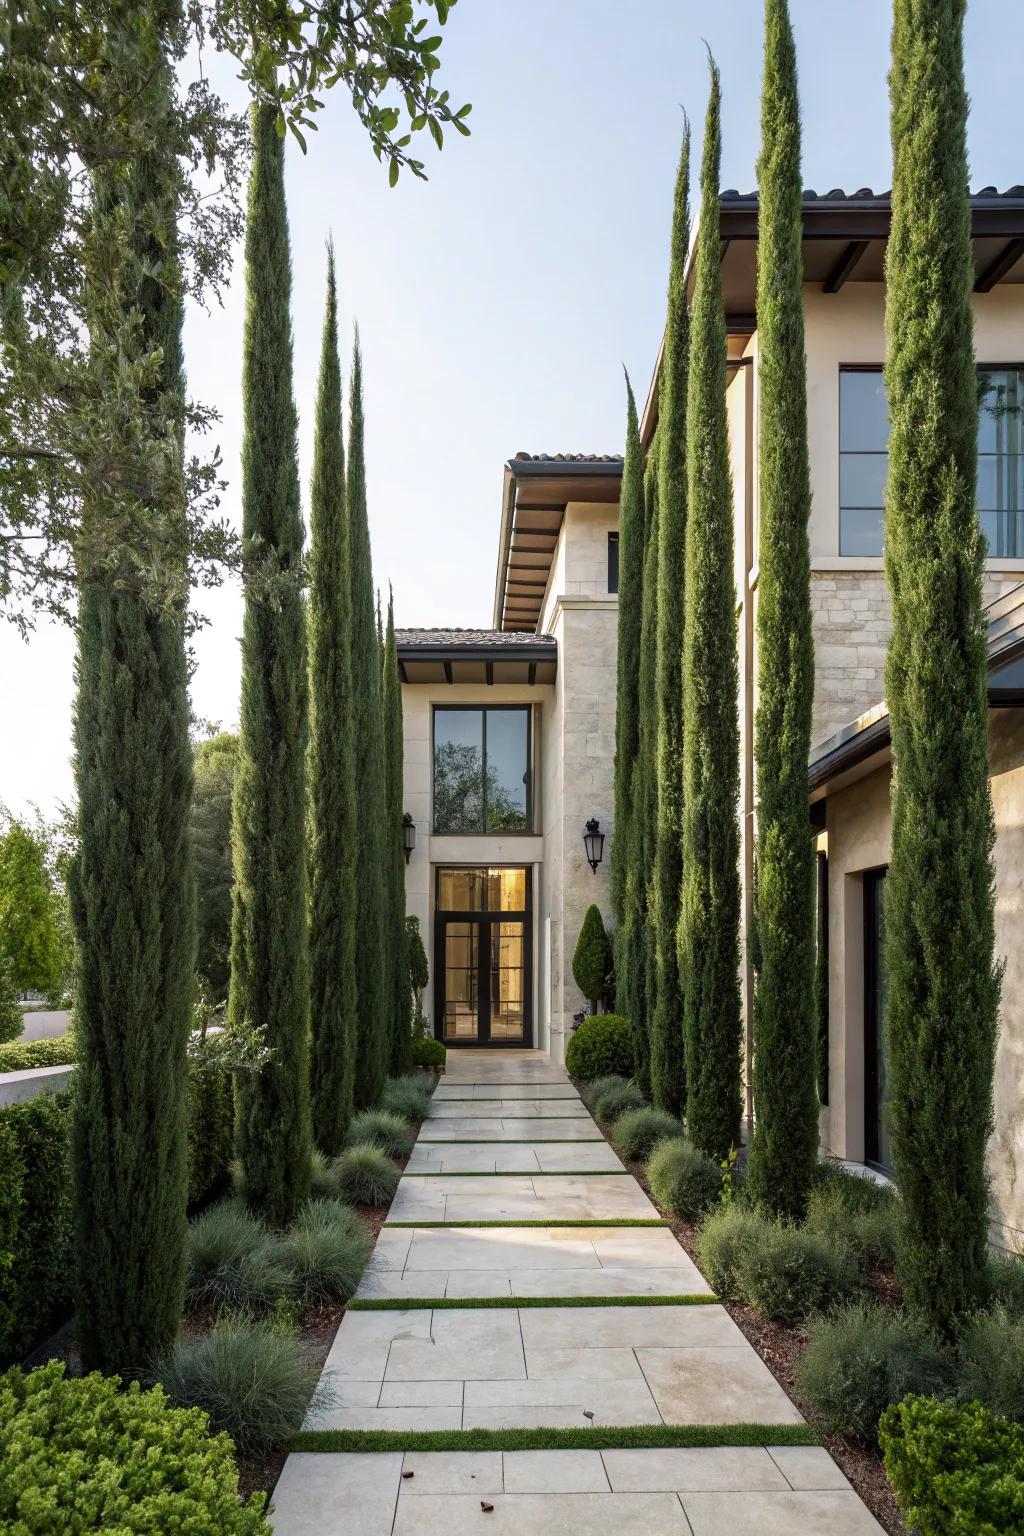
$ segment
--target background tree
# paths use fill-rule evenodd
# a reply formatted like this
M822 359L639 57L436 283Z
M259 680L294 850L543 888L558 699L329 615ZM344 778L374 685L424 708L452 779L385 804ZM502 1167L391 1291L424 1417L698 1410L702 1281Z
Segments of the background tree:
M174 4L131 10L105 8L101 56L110 58L126 110L145 112L153 136L128 158L94 166L92 227L96 248L112 257L112 269L89 274L96 291L87 346L118 401L132 401L113 422L107 406L92 430L113 433L109 451L120 464L134 461L133 412L143 419L145 443L159 447L141 480L83 481L81 534L76 550L80 586L75 741L80 837L70 890L81 959L74 1010L78 1055L72 1141L75 1191L78 1339L86 1369L142 1370L176 1334L183 1296L186 1239L185 1050L191 1012L195 925L188 833L192 767L184 635L184 591L172 573L160 598L142 578L131 530L153 520L161 529L160 569L180 575L186 564L185 496L182 487L182 277L176 241L180 184L176 159L175 86L166 38L176 36L181 14ZM114 526L125 531L124 546L107 543Z
M572 959L572 971L575 982L590 1003L592 1012L597 1012L606 992L606 984L611 962L610 947L599 908L592 903L586 911Z
M238 746L237 733L220 732L197 743L194 749L190 827L196 894L197 939L196 970L202 979L208 1001L216 1006L227 999L230 976L232 861L232 797Z
M19 1039L23 1029L23 1015L18 998L19 990L15 982L13 968L5 951L0 947L0 1045Z
M808 527L810 504L802 284L803 280L799 111L796 60L786 0L766 0L759 190L757 302L758 329L760 532L757 619L758 697L754 739L757 800L758 927L761 954L753 1009L755 1132L749 1167L749 1192L769 1211L793 1219L802 1217L818 1156L818 1107L816 1075L814 849L807 816L807 765L810 749L814 678Z
M316 408L311 506L310 588L308 606L310 666L309 834L310 919L311 1094L314 1138L318 1147L330 1156L342 1150L352 1114L355 1048L358 1017L356 990L356 856L358 829L353 730L352 628L342 391L338 341L336 280L333 249L329 247L326 306Z
M390 1070L392 1075L399 1075L411 1067L411 1000L406 932L406 911L405 862L403 832L403 728L402 703L394 620L393 594L389 593L384 655L382 698L386 775L386 817L384 833L387 887L385 913L390 932L388 957L391 974L391 1029Z
M243 533L248 559L270 577L273 600L258 585L247 588L243 633L241 718L233 816L234 870L230 1025L240 1036L261 1038L271 1054L259 1072L238 1075L236 1138L250 1200L274 1226L286 1226L308 1193L310 1170L309 1047L309 989L305 835L305 755L308 736L305 619L300 585L303 537L297 459L297 416L293 398L289 241L284 189L284 150L270 106L256 106L252 114L254 149L246 239L246 309L243 342Z
M611 893L616 961L618 1012L630 1018L634 1036L642 1026L642 1018L632 1019L631 953L635 944L634 917L627 902L627 891L632 891L631 880L633 805L633 780L639 749L639 681L645 544L644 465L634 395L626 375L627 423L619 513L619 571L614 781L614 835L611 848ZM636 1060L646 1059L646 1049L636 1049L643 1042L633 1039Z
M375 613L366 488L361 353L356 337L350 384L350 415L347 472L347 512L350 585L356 804L358 808L356 853L357 909L356 948L357 1030L355 1053L354 1101L357 1109L373 1106L379 1097L389 1061L391 992L381 958L385 942L383 864L384 858L385 762L380 688L381 672Z
M967 97L963 78L963 0L895 0L890 80L893 161L892 222L886 258L888 356L886 375L891 428L884 553L894 618L885 674L894 757L892 852L886 888L886 959L890 980L886 1028L891 1061L890 1130L904 1219L897 1271L907 1301L948 1334L977 1305L983 1286L987 1260L986 1146L990 1130L999 984L994 958L992 843L982 579L984 544L976 508L977 394L970 301L973 280L966 144Z
M45 843L41 837L19 819L8 816L4 830L0 835L0 949L6 958L9 981L16 993L49 993L57 987L60 965L60 941L56 913L56 894L47 864Z
M738 794L738 707L732 497L725 398L726 340L720 273L719 165L720 161L720 95L718 70L713 61L701 170L701 208L697 243L687 415L688 510L686 532L686 598L684 648L684 833L680 952L685 1000L688 1130L696 1146L720 1160L739 1142L741 1108L738 956L739 904L737 806Z
M677 935L682 874L683 756L682 662L684 638L686 502L686 405L690 336L686 275L689 234L689 124L685 128L676 181L672 223L667 316L659 384L657 611L655 671L656 723L656 827L653 852L652 913L655 982L650 1011L652 1096L657 1107L678 1115L685 1100L683 1001L677 954Z

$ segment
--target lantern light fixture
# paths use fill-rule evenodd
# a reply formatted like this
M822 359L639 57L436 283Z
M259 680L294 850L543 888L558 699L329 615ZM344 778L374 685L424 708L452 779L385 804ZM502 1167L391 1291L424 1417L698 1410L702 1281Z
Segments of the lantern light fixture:
M584 837L584 844L587 858L592 870L596 872L602 860L605 835L600 829L598 818L592 818L587 821Z
M403 846L406 864L409 864L411 856L416 844L416 829L411 813L405 811L402 822Z

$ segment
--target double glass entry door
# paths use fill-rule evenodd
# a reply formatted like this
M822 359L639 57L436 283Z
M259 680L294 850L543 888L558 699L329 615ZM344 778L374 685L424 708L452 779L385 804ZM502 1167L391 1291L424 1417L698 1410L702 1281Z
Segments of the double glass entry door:
M439 871L438 898L466 904L460 911L436 912L437 952L435 970L438 986L437 1009L442 1040L452 1045L524 1045L530 1043L529 976L530 921L527 911L526 870L476 871Z

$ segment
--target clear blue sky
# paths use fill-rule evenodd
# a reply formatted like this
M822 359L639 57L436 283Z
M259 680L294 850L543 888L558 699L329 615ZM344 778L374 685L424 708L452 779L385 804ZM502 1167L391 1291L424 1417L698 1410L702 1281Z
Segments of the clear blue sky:
M304 491L307 486L327 234L336 244L346 337L358 317L365 355L369 499L376 580L393 583L399 625L485 625L490 623L503 460L518 450L608 452L621 448L624 416L622 365L627 365L639 395L646 393L662 325L672 186L685 106L694 124L697 164L707 85L705 38L721 67L723 91L723 187L755 186L761 29L759 0L631 0L459 0L446 30L442 75L454 98L473 101L472 139L452 136L439 156L424 138L429 183L404 177L392 191L341 91L330 97L305 159L290 143L287 172L293 255L295 362ZM886 84L890 6L886 0L791 0L800 64L806 187L888 188L890 176ZM28 646L0 630L2 717L15 727L0 761L0 799L15 808L71 797L70 726L73 646L65 634L41 628ZM972 185L1024 183L1018 124L1024 45L1024 13L999 0L970 0L967 33ZM229 485L224 510L237 518L240 423L241 266L223 308L190 314L185 338L190 388L224 414L219 433ZM239 599L233 586L200 601L213 622L197 640L193 697L197 714L232 726L237 719ZM228 66L206 61L225 93L241 101Z

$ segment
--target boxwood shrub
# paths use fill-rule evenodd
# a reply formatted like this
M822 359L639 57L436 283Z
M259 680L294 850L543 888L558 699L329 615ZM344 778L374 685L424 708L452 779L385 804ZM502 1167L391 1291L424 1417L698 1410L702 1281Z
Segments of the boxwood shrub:
M41 1095L27 1102L0 1109L0 1355L0 1362L7 1363L21 1358L70 1311L71 1259L71 1190L68 1166L71 1108L68 1094Z
M15 1368L0 1377L0 1529L24 1536L77 1536L96 1531L132 1533L217 1531L218 1536L271 1536L271 1527L263 1513L265 1495L255 1494L244 1505L238 1494L238 1472L229 1437L210 1434L205 1412L173 1408L160 1388L144 1392L136 1381L122 1392L118 1378L95 1375L69 1380L58 1362L26 1374Z
M412 1038L411 1045L411 1059L413 1067L440 1070L444 1069L446 1058L446 1047L441 1041L431 1037Z
M620 1015L608 1013L591 1015L571 1034L566 1051L566 1068L571 1076L585 1082L610 1074L619 1074L628 1078L632 1075L634 1068L629 1021Z
M885 1412L879 1434L887 1474L900 1509L910 1527L922 1536L1000 1536L1024 1530L1024 1427L996 1416L975 1402L961 1406L912 1395Z

